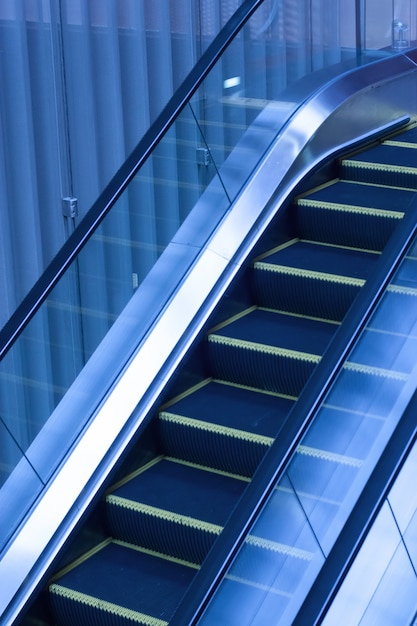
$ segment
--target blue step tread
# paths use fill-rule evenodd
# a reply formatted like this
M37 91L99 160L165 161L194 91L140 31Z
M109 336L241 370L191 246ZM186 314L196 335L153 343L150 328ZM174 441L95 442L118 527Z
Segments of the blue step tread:
M106 498L106 509L109 526L113 536L124 541L142 546L178 558L195 563L201 563L214 541L220 533L231 512L247 485L248 481L236 476L228 475L183 463L174 459L161 458L154 463L134 475L111 491Z
M229 341L232 346L234 341L238 348L241 341L243 349L245 341L253 345L255 350L272 349L283 350L302 354L321 355L339 325L330 321L308 318L260 308L254 308L236 319L232 320L209 334L209 341L215 341L227 345Z
M163 557L142 552L125 545L112 541L53 582L50 587L50 599L57 618L62 626L89 626L94 623L130 625L134 623L146 625L152 624L163 626L168 623L181 598L196 572L196 568L189 564L183 564Z
M328 203L336 209L348 211L357 208L368 209L370 214L375 213L376 210L394 212L401 216L403 212L411 202L414 195L413 191L406 189L398 189L393 187L380 185L364 184L355 181L341 180L336 180L297 199L297 204L302 204L305 200L318 205L322 202ZM365 210L362 215L366 215Z
M209 380L202 385L173 401L160 410L158 423L161 445L164 453L192 462L199 463L225 471L247 476L251 476L265 453L284 423L295 401L295 397L286 397L282 395L230 384L223 381Z
M293 240L275 250L270 251L255 261L252 279L256 300L260 306L313 316L331 319L340 321L365 282L379 257L379 253L330 245L307 241Z

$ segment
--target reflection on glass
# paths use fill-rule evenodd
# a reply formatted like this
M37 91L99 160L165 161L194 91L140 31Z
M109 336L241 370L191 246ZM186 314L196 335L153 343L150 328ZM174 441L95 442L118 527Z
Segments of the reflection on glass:
M310 587L319 566L326 558L361 491L417 386L417 267L416 246L414 242L365 329L356 344L290 463L286 473L263 510L202 619L201 624L227 623L234 610L240 614L236 624L290 624ZM409 598L416 598L417 585L414 573L398 536L393 539L392 546L385 537L392 539L391 529L382 528L384 550L376 553L380 563L379 571L375 559L372 564L372 572L377 577L374 590L380 598L386 597L389 576L401 570L398 588L409 599L401 604L400 621L382 622L391 624L408 623L403 617L409 618L416 607L410 606ZM285 545L286 559L277 551L254 553L251 543L253 535L269 536L258 529L271 529L277 534L276 541ZM291 551L310 550L312 567L299 567L301 563ZM239 595L228 580L234 579L234 588L241 577L245 579L240 592L245 598L245 611L240 613ZM383 623L375 619L374 608L369 606L365 623ZM417 530L414 525L408 531L410 538L416 538ZM240 574L242 567L253 574L251 579ZM345 616L328 624L347 623ZM281 538L280 533L286 529L294 531ZM314 538L315 548L304 540ZM286 601L279 605L275 603L277 597ZM265 607L273 607L266 618ZM397 534L399 528L388 520ZM304 522L297 526L296 517ZM370 586L371 578L364 576ZM352 626L360 621L351 620ZM291 492L291 499L284 495Z
M230 626L275 624L279 614L285 624L291 623L292 611L291 600L296 589L301 594L311 583L324 561L324 557L306 516L288 479L284 478L280 486L274 492L266 510L254 526L243 547L239 556L222 582L213 605L200 622L205 626L223 624Z
M336 623L369 625L374 624L383 624L392 625L412 623L417 611L417 502L415 486L415 474L417 459L417 446L414 446L405 463L381 510L345 579L323 622L324 626L331 626Z

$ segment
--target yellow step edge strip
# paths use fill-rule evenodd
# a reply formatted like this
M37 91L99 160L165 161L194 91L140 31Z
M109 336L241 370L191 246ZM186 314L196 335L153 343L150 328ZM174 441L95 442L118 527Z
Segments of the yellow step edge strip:
M254 259L254 263L256 263L267 257L272 254L274 254L287 248L299 242L300 240L299 238L296 238L289 240L273 248L260 255Z
M369 215L377 217L381 217L393 219L401 219L404 217L404 213L400 212L369 207L365 207L354 205L350 205L338 203L334 203L325 201L317 201L310 199L299 199L298 205L307 207L344 212L355 214Z
M249 545L277 553L307 561L311 561L314 555L310 552L285 544L273 541L254 535L248 535L245 541Z
M362 168L367 170L389 172L405 174L417 174L417 168L408 166L404 166L381 163L374 162L370 162L355 160L345 159L343 161L343 165L347 165L354 168Z
M51 577L50 582L53 582L69 572L86 561L111 543L112 543L112 539L108 538L97 545L63 568Z
M270 391L228 381L218 379L208 378L193 386L187 389L187 390L163 404L160 408L161 412L188 396L211 383L220 384L226 386L254 392L261 394L293 400L297 399L296 397L283 394L276 392Z
M390 370L348 361L343 365L343 369L356 372L363 374L367 374L371 375L399 381L407 382L409 377L408 375L398 371Z
M336 320L331 320L331 319L314 316L297 313L292 312L278 309L273 309L266 307L259 307L259 310L263 311L267 311L271 313L302 319L322 322L327 324L331 324L340 326L342 321Z
M380 251L363 248L359 248L352 246L347 246L339 244L334 244L329 242L325 242L303 239L299 240L304 243L307 243L313 246L314 245L322 247L326 247L335 248L341 250L347 250L357 252L363 252L377 256L382 256Z
M120 507L136 513L146 515L185 527L217 535L221 533L223 527L209 522L156 507L148 505L122 497L109 494L106 498L106 502L112 505Z
M387 140L383 142L383 145L406 148L415 149L417 149L417 144L415 143L408 142L397 140Z
M194 563L175 557L165 554L137 545L131 544L122 540L114 539L111 542L122 547L160 559L197 570L199 570L201 566L198 564Z
M258 388L229 381L222 380L218 379L213 379L213 382L217 383L222 385L255 392L261 394L294 401L298 398L295 396Z
M340 464L358 468L362 467L363 463L362 460L353 457L349 457L345 455L331 452L324 450L303 445L297 447L297 452L302 455L311 457Z
M358 279L345 276L310 270L263 262L257 262L253 265L256 270L267 271L274 273L283 274L289 276L297 277L328 282L352 286L361 287L365 284L365 279Z
M54 583L50 588L50 592L56 595L89 607L135 622L142 625L151 626L168 626L168 622L127 608L101 599L96 597L85 594Z
M143 473L156 464L163 458L163 455L158 455L160 456L155 457L150 461L137 469L133 471L129 474L125 476L116 483L112 484L107 490L106 493L109 493L122 486L134 478Z
M294 359L316 364L320 362L321 358L319 355L272 346L244 340L225 337L217 335L209 335L208 340L209 342L230 347L266 354L273 356Z
M273 438L246 431L225 426L172 413L166 412L162 412L159 417L163 420L175 424L188 427L193 428L218 435L229 437L252 443L260 444L265 446L269 446L273 443Z
M209 330L209 333L217 331L233 322L238 320L244 317L252 312L258 308L254 305L242 311L220 323Z
M250 482L250 478L246 476L243 476L222 470L206 466L181 459L170 457L164 457L169 461L204 471L215 474L227 477L245 482Z

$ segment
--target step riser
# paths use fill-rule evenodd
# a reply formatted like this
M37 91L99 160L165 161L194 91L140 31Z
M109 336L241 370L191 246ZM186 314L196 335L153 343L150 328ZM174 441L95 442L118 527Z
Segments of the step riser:
M390 170L377 165L372 168L372 164L362 166L359 164L352 164L348 162L342 162L341 167L341 178L348 180L386 186L399 187L406 189L412 189L417 190L417 170L409 172L405 171L398 171L395 169Z
M311 355L311 361L304 360L296 356L288 357L266 354L247 349L240 349L209 342L209 357L212 369L215 377L242 385L253 387L292 396L298 396L320 359L318 355Z
M359 217L353 213L315 207L298 205L295 209L299 226L300 237L331 244L375 251L382 251L393 233L399 221L398 217L380 217L364 214Z
M253 273L254 293L260 306L319 318L341 321L360 290L360 287L341 284L324 280L315 280L290 276L283 276L273 271L257 270Z
M246 477L251 477L269 447L268 443L257 443L253 441L245 441L238 437L226 436L195 428L183 426L160 419L159 424L160 437L163 448L168 455L192 463L196 463L222 471Z
M143 547L153 551L193 563L201 564L219 533L206 531L188 526L184 523L165 520L152 515L142 514L107 503L106 508L107 521L113 536L117 539Z

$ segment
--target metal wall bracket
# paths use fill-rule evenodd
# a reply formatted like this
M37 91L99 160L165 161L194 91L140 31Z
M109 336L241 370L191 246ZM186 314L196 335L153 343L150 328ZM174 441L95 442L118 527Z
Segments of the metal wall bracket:
M73 218L78 217L78 199L74 197L66 197L62 199L62 210L64 217Z
M199 165L208 166L211 162L211 156L209 150L206 148L200 147L202 148L197 148L196 152L196 156L197 164Z

